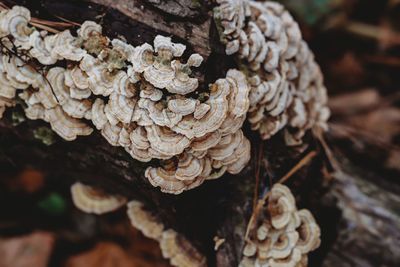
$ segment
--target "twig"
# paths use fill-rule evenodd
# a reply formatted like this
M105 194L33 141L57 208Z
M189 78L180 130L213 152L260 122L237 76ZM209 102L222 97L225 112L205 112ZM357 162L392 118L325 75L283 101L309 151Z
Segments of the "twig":
M400 44L400 34L392 29L380 27L373 25L367 24L360 22L350 21L345 25L345 30L353 34L358 35L363 37L377 40L384 44L387 48L388 47Z
M63 29L74 26L80 26L80 24L66 19L58 16L54 16L57 18L63 21L60 22L44 20L39 18L32 17L29 23L35 27L41 29L45 30L52 33L57 33L60 31L54 28L61 28ZM8 6L1 2L0 3L0 10L6 10L10 9Z
M326 142L321 131L319 130L313 130L314 134L317 138L320 143L327 158L332 168L335 172L340 171L341 171L341 168L339 162L338 162L333 154L333 153L329 146Z
M257 204L259 187L260 175L261 164L263 152L263 147L264 143L262 140L259 148L258 155L258 156L256 164L256 172L255 179L256 177L255 185L253 203L253 210L256 208Z
M400 150L400 146L399 146L395 144L390 144L386 142L381 138L378 136L368 132L364 130L359 129L349 125L346 125L342 123L338 123L330 122L329 124L330 128L337 132L343 131L350 136L358 136L359 140L361 136L364 140L369 142L377 146L390 150L395 149Z
M288 180L299 170L311 161L317 154L317 152L315 151L311 151L294 166L287 174L280 179L277 183L283 184L284 183Z
M0 3L0 10L6 10L10 8L5 4L1 2Z
M31 18L31 22L32 21L39 24L44 25L60 28L67 28L73 26L80 26L80 24L74 22L64 21L59 22L55 21L50 21L38 18ZM57 17L58 18L61 20L61 18Z
M45 25L33 22L32 20L31 22L29 23L37 28L48 31L48 32L55 33L55 34L61 32L58 30Z
M60 16L55 15L53 16L63 21L75 26L81 26L81 24L67 19Z
M33 68L36 72L42 76L49 85L52 93L58 103L59 103L59 101L54 91L54 89L53 87L45 75L33 65L28 61L23 58L22 57L18 52L18 47L16 47L14 43L10 41L13 46L14 52L13 50L8 48L7 46L3 44L3 39L6 38L9 40L10 39L6 36L2 38L0 38L0 48L4 49L10 54L15 56L23 62L24 62L24 64L29 66ZM29 57L27 54L23 54L24 56Z

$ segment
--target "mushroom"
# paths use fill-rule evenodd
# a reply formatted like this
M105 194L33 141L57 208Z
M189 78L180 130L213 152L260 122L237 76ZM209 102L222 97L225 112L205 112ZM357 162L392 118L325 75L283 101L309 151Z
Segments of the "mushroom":
M211 108L211 106L205 103L200 103L202 104L197 105L194 112L193 117L197 120L199 120L203 118Z
M193 139L192 143L191 144L191 149L194 151L207 151L211 148L216 146L220 141L222 137L220 132L218 131L213 131L215 132L211 132L201 137Z
M70 96L70 92L69 88L65 84L65 69L59 67L55 67L50 69L46 76L46 81L49 85L54 93L57 99L58 104L61 105L63 110L70 116L74 118L83 118L87 112L90 112L91 108L91 102L87 100L83 100L81 101L74 99Z
M43 38L46 33L44 32L35 31L30 34L29 39L29 43L25 46L30 47L29 54L33 57L37 59L41 64L47 65L51 65L56 63L58 59L57 57L53 57L52 52L47 49L46 44L44 38Z
M196 248L186 239L170 228L169 230L163 232L160 242L160 246L162 254L164 258L170 259L171 265L179 267L197 267L206 266L206 258L198 252Z
M167 162L164 167L158 167L156 168L152 167L148 167L145 172L145 176L154 187L160 187L161 191L166 193L175 194L179 194L184 191L186 186L184 182L176 179L175 174L176 169L172 162Z
M79 37L80 37L84 40L88 40L91 36L102 33L102 26L92 21L85 21L77 32Z
M131 144L130 135L134 128L134 125L130 125L128 126L124 125L121 130L119 136L118 142L120 146L127 148L131 146Z
M84 123L76 119L69 116L64 112L60 106L56 106L55 108L45 110L45 120L50 123L52 129L60 136L64 139L68 141L75 140L79 135L84 136L92 134L93 129Z
M227 44L226 53L229 55L236 53L239 49L239 37L243 31L244 26L246 17L250 15L250 11L249 6L247 1L235 0L216 0L219 6L214 9L214 17L220 22L223 29L223 33L227 40Z
M177 155L181 154L190 144L190 140L186 137L182 135L175 133L168 128L154 125L152 126L145 127L150 145L152 149L160 153L171 157Z
M59 33L51 37L55 38L52 40L54 47L53 45L51 52L51 57L59 59L65 59L73 61L79 61L87 54L87 50L81 49L78 40L72 36L69 30L64 31Z
M289 188L285 186L280 184L276 184L271 191L271 193L268 204L268 211L271 216L271 222L273 226L277 229L281 229L287 225L292 218L292 213L296 212L296 207L295 200Z
M91 118L93 123L98 130L99 130L103 129L105 125L108 121L107 117L104 110L105 109L105 105L103 100L99 98L97 98L94 102L92 106L91 113Z
M182 181L192 181L201 175L203 168L202 160L197 158L192 155L188 153L183 153L180 157L179 159L177 168L175 174L175 178Z
M114 91L114 87L119 85L118 83L114 83L118 75L124 75L120 72L112 73L107 70L105 63L97 59L92 56L87 54L85 55L80 63L80 69L84 71L88 75L89 87L93 94L98 95L108 96Z
M88 98L91 94L89 87L88 77L81 69L76 66L73 69L69 70L67 69L65 72L65 84L70 90L70 96L75 99L79 100Z
M249 120L253 130L258 130L263 139L269 139L284 128L286 144L290 146L301 145L303 136L309 129L316 128L326 129L329 116L329 109L327 108L326 93L321 73L312 53L302 38L299 27L287 10L280 3L268 2L260 2L248 0L239 1L235 0L218 0L218 5L214 10L214 17L223 29L220 33L226 44L226 54L237 54L239 62L249 65L250 76L249 81L251 85L250 96ZM294 98L296 103L292 104Z
M190 67L199 67L203 59L199 54L192 54L188 60L187 64L182 64L180 61L174 60L170 63L175 73L175 77L171 81L165 88L171 93L185 95L192 92L196 90L198 86L198 79L190 77L191 72Z
M107 105L108 107L107 112L109 112L111 116L115 118L119 121L127 124L131 122L136 101L129 98L123 95L113 92L110 96Z
M276 258L271 258L269 261L269 265L272 267L296 267L300 262L302 258L301 252L297 249L295 247L292 252L288 257L282 259Z
M311 213L305 209L298 211L295 202L295 200L289 188L280 184L275 184L272 188L268 199L268 203L263 214L256 219L259 226L250 232L250 238L247 242L243 250L243 256L240 266L260 266L256 264L263 266L291 266L296 267L303 266L307 266L307 254L317 248L320 243L320 230Z
M9 10L2 12L0 19L0 31L1 37L11 34L15 41L19 45L23 45L29 41L29 34L31 33L32 29L27 25L31 18L29 10L23 7L19 6L13 6L13 8Z
M77 182L71 186L71 193L73 201L76 207L81 210L87 213L91 213L99 215L111 212L116 210L123 206L127 201L125 197L119 196L109 195L99 190L87 185Z
M133 53L129 59L129 60L132 65L132 69L133 71L138 73L142 73L153 64L154 60L153 51L154 53L153 47L149 44L145 43L140 46L136 47L135 48Z
M120 124L112 125L111 123L107 122L102 129L101 132L103 136L111 145L115 146L119 146L119 138L122 127Z
M161 240L162 235L164 230L164 225L153 215L148 211L144 209L144 205L140 201L133 200L127 203L127 214L133 227L141 231L143 235L149 238L157 240Z
M193 99L189 98L185 98L181 99L182 98L178 98L176 99L172 99L168 101L168 109L175 113L185 116L191 114L195 112L197 101Z
M297 248L299 249L302 254L306 254L314 250L319 247L320 243L320 229L316 223L314 218L310 212L305 209L301 209L298 213L301 222L298 228L299 236L299 240L297 244Z
M2 55L2 65L1 67L5 74L9 83L17 89L25 89L31 84L35 83L37 78L40 76L36 70L25 62L16 56Z
M40 104L33 104L35 105L30 105L24 110L25 112L26 117L32 120L41 119L41 120L45 120L45 108Z

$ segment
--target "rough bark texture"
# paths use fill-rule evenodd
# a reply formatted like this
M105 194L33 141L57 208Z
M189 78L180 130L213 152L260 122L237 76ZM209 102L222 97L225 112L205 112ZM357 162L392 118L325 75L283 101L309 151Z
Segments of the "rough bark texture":
M215 181L207 182L197 189L176 196L160 193L158 189L152 187L143 176L146 164L133 160L123 149L112 147L97 132L88 137L81 137L73 142L66 142L46 131L49 126L44 122L27 120L17 123L15 119L23 117L20 107L6 111L6 117L0 123L0 168L7 171L20 169L26 166L33 166L44 171L61 185L66 187L74 181L79 180L102 188L108 192L122 194L132 199L139 199L159 215L165 224L184 234L207 255L209 266L238 266L247 222L251 214L257 169L260 165L259 195L265 193L272 182L276 182L310 150L321 152L313 161L294 175L289 182L299 200L299 206L312 209L322 229L322 247L310 257L310 266L378 266L375 261L382 258L385 266L399 266L400 259L394 250L400 246L399 199L394 193L400 190L379 186L372 180L365 180L354 176L338 174L330 186L323 185L322 164L323 157L318 144L310 134L306 141L308 147L303 153L284 147L282 138L278 136L267 142L262 143L257 134L251 132L246 124L245 134L252 142L252 159L248 167L238 176L227 175ZM202 1L184 0L155 0L135 1L125 0L59 1L42 0L38 1L2 1L8 4L20 4L28 7L36 17L57 20L56 15L79 23L87 19L100 21L109 37L121 36L134 45L152 41L157 34L172 35L174 40L188 45L188 52L195 51L207 59L198 73L204 73L202 86L218 77L222 77L227 68L233 66L232 58L225 56L212 20L210 4ZM213 240L215 236L226 239L225 243L215 253ZM50 140L55 141L50 145L45 145Z

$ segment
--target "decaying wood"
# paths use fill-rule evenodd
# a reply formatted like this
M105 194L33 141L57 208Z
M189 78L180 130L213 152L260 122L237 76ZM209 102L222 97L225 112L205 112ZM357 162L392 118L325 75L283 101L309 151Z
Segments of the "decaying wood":
M332 186L330 196L336 198L338 206L342 214L342 218L337 224L341 226L336 241L326 258L322 267L329 267L337 266L350 267L397 266L400 264L400 256L397 251L400 246L400 196L399 198L400 187L396 186L389 188L382 187L373 179L380 179L380 177L375 177L370 180L366 177L359 177L343 173L336 173L334 176L335 181Z
M190 44L194 51L207 58L211 52L209 41L210 26L212 17L208 14L204 14L203 18L201 18L203 21L197 24L192 20L175 20L160 13L155 12L149 8L143 2L139 1L121 0L117 1L111 0L91 0L91 2L99 4L113 8L119 11L133 20L140 22L156 30L177 36L185 40ZM148 1L157 6L164 11L170 14L175 15L180 14L180 16L185 17L189 15L196 15L196 13L190 12L187 10L194 10L193 6L186 6L184 2L199 3L195 1L175 1Z

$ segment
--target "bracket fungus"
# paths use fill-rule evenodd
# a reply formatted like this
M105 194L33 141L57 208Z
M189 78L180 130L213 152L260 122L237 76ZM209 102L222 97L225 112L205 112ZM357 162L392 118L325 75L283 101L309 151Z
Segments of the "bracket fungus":
M133 227L139 230L147 237L155 240L159 242L161 251L164 258L169 259L171 265L179 267L206 267L206 257L201 254L186 238L172 229L166 229L159 219L146 209L141 201L133 200L127 204L127 213Z
M280 4L272 1L233 0L217 0L218 5L214 10L214 16L221 29L221 36L226 44L226 54L235 54L243 65L247 67L249 84L251 84L250 99L250 105L248 119L253 130L258 130L263 139L269 139L283 129L286 143L289 146L301 145L303 137L307 130L318 127L326 130L330 112L327 106L327 95L321 71L315 61L314 56L307 45L303 40L299 27L287 10Z
M311 213L307 209L297 210L295 200L289 188L281 184L275 184L271 190L266 208L257 220L257 227L250 232L250 237L243 250L243 258L240 264L241 267L260 266L266 266L277 267L281 266L290 267L294 267L307 266L307 254L320 246L320 229Z
M179 267L206 267L206 258L202 255L194 248L190 242L173 230L170 229L163 232L160 242L160 246L163 257L170 259L171 265Z
M25 111L28 118L45 120L50 123L53 130L65 140L74 140L78 136L92 134L94 126L112 146L122 146L133 158L145 162L155 159L161 160L159 166L150 166L145 173L150 182L165 192L177 194L198 186L207 179L215 179L225 172L238 173L245 167L250 158L250 143L241 131L250 103L249 95L251 88L242 72L233 69L228 71L226 78L220 79L209 86L210 97L204 101L196 94L190 94L198 89L199 83L197 78L192 76L192 69L200 66L204 59L198 54L189 55L185 64L182 58L186 46L172 41L170 37L156 36L153 45L146 43L136 47L117 39L111 41L102 34L102 26L90 21L84 22L74 36L72 32L67 30L54 34L40 32L29 26L30 12L23 7L16 6L11 9L1 11L0 21L1 35L14 53L7 51L1 51L0 69L1 99L0 111L13 104L17 94L26 104ZM25 62L35 58L40 64L47 65L46 71L37 70ZM64 60L68 64L57 64ZM23 54L28 58L19 57ZM232 144L226 145L232 139ZM17 40L19 46L14 45Z
M91 213L99 215L114 211L125 205L127 201L125 197L119 196L109 195L99 190L87 185L77 182L71 186L71 191L72 199L76 207L81 210L87 213Z
M164 229L164 225L153 215L148 211L144 209L144 205L140 201L133 200L127 203L127 214L133 227L141 231L143 235L149 238L156 240L160 240Z
M284 8L279 4L267 1L261 2L249 0L218 0L215 15L223 29L222 36L227 44L227 54L237 54L242 67L248 67L243 72L235 69L228 70L225 77L217 80L205 88L199 88L198 78L192 70L200 66L203 60L200 54L185 55L186 46L172 41L170 37L157 35L151 44L145 43L135 47L119 39L111 40L102 34L102 26L86 20L76 32L67 30L54 34L39 31L29 26L30 11L23 7L15 6L9 10L2 10L0 14L0 34L4 48L0 55L0 86L0 114L19 97L25 102L25 112L28 118L45 120L50 123L53 130L64 139L70 141L98 130L111 145L123 148L135 159L144 162L151 162L145 173L151 184L168 193L178 194L201 185L206 180L218 178L225 173L238 174L250 161L250 142L242 132L243 124L247 118L253 129L259 131L265 140L282 130L287 145L299 145L307 130L316 127L326 128L329 110L326 106L327 98L321 73L312 53L302 39L298 25ZM41 64L28 64L35 60ZM204 98L200 92L204 92L208 97Z

